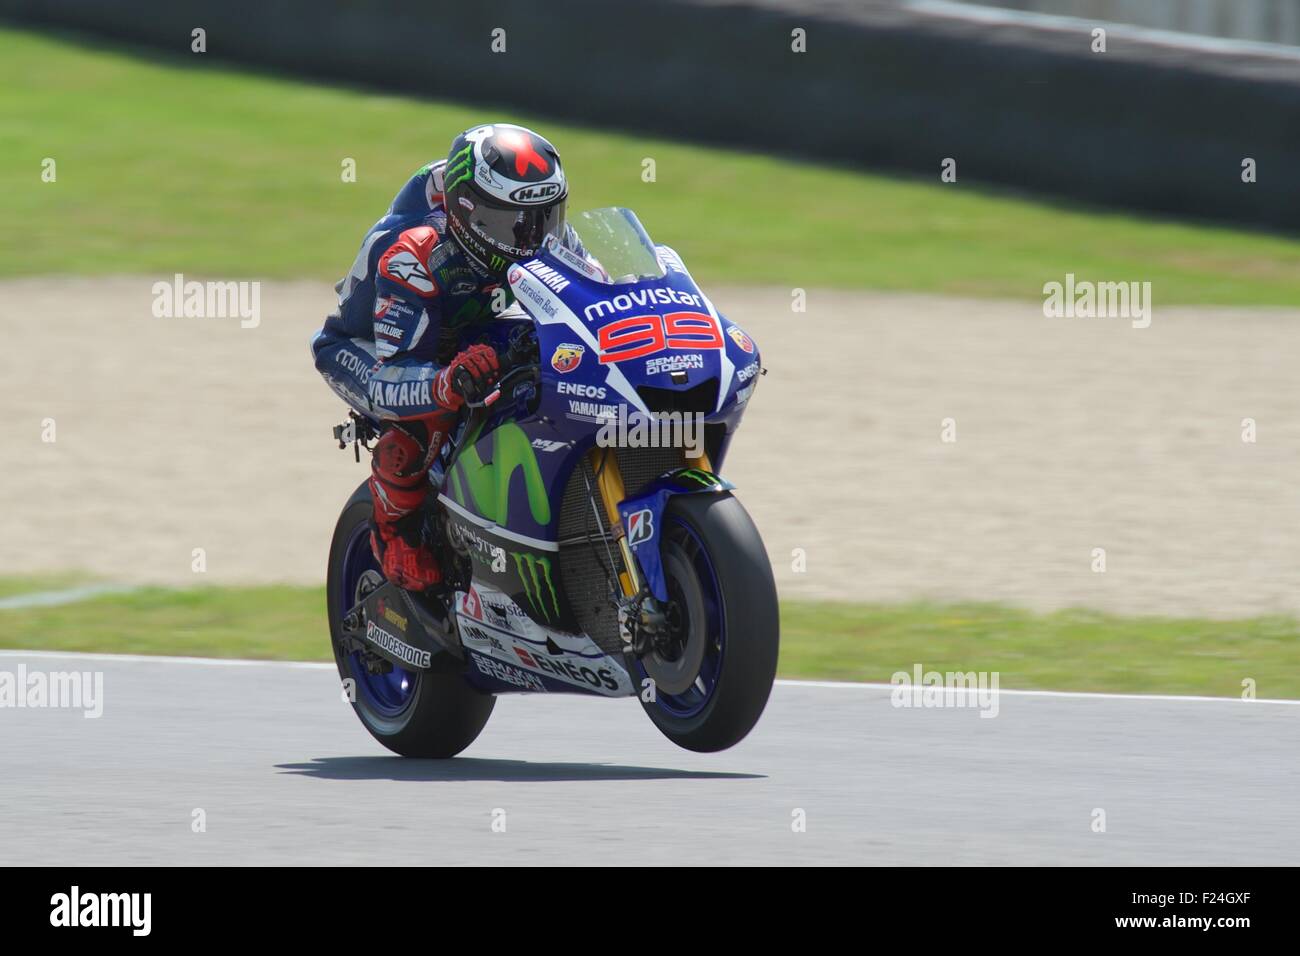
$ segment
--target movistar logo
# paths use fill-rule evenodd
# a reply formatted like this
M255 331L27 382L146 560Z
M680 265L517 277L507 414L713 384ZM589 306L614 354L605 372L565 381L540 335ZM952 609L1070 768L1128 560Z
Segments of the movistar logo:
M451 157L444 173L445 182L444 189L449 190L463 182L473 179L473 147L470 143Z
M560 614L557 597L552 578L551 562L549 558L524 552L514 554L516 569L524 589L524 593L533 609L546 620L552 620L552 608L554 612L554 617L557 621ZM551 609L547 609L545 597L549 593ZM547 591L543 592L543 583Z
M525 491L532 519L539 525L548 525L551 519L550 501L530 439L519 425L507 421L493 432L492 462L482 462L477 449L478 432L466 436L464 449L451 473L452 496L460 505L475 509L477 513L504 527L509 527L511 482L516 471L522 471Z

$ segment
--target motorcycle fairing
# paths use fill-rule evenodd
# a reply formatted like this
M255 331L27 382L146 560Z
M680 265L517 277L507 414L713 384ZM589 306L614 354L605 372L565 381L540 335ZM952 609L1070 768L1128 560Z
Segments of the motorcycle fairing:
M660 477L649 484L643 491L620 502L619 511L630 548L654 597L662 602L669 600L660 554L659 546L663 515L670 497L681 494L718 493L731 490L735 487L732 483L710 472L697 468L685 468Z
M469 655L490 661L497 666L481 666L481 661L468 673L472 683L490 693L536 690L571 693L580 692L609 697L630 696L635 692L632 679L620 659L606 654L586 634L557 631L538 624L504 592L476 581L467 591L457 591L453 603L462 644Z
M571 403L584 398L610 406L586 418L615 417L619 403L646 416L652 414L639 389L646 388L683 392L704 382L716 381L714 398L703 411L708 421L724 417L725 409L749 396L738 397L736 372L761 358L752 340L737 325L719 314L668 246L655 247L665 272L662 277L615 284L599 281L573 265L570 258L549 247L536 258L511 267L507 277L517 302L537 321L542 363L542 413L558 421L575 414Z
M653 417L639 388L683 392L712 381L718 388L704 419L730 432L736 427L760 366L757 348L742 329L720 316L667 246L655 249L667 265L663 277L618 285L598 281L548 250L539 257L511 267L508 276L515 299L536 323L541 369L541 390L530 395L528 412L521 416L514 396L503 396L483 426L466 437L466 446L441 483L442 497L464 516L487 530L505 529L521 543L555 542L559 516L550 499L553 489L562 488L601 425L633 411ZM670 367L683 361L693 367L677 369L676 380Z

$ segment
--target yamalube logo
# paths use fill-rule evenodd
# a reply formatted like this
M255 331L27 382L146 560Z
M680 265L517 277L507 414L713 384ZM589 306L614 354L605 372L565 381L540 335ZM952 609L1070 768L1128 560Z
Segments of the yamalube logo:
M50 925L56 927L130 927L134 936L149 936L151 929L151 893L84 893L74 884L69 893L56 893L51 898Z

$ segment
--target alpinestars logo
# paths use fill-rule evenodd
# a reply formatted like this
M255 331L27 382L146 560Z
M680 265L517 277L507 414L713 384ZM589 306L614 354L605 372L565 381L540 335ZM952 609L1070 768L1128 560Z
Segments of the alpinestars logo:
M432 278L422 263L412 254L408 252L401 252L387 260L386 268L392 277L418 291L427 294L434 292L435 288Z

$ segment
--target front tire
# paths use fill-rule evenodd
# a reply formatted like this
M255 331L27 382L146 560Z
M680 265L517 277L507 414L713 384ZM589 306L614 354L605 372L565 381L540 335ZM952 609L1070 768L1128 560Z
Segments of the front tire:
M370 547L369 524L373 507L368 485L364 482L352 495L338 520L331 545L327 578L328 616L333 650L340 677L352 689L352 708L371 735L388 749L405 757L450 758L468 747L482 731L494 707L495 697L475 691L460 675L406 670L395 667L389 675L369 675L356 652L346 652L341 645L342 617L358 600L358 586L365 575L383 579Z
M678 641L669 655L654 651L636 665L642 677L659 674L674 693L656 691L654 702L641 699L644 710L663 734L681 747L698 752L715 752L733 746L747 735L760 718L774 682L779 649L779 607L771 567L757 529L739 501L730 494L683 494L671 498L664 513L661 552Z

